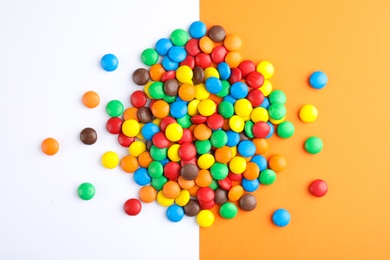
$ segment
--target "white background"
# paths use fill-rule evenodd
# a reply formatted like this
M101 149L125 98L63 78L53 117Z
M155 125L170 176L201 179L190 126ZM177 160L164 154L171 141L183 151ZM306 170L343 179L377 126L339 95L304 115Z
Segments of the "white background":
M152 47L159 38L169 37L171 31L178 28L188 29L192 21L199 19L199 4L197 0L185 1L176 0L158 1L82 0L40 1L0 0L0 162L0 259L199 259L199 230L193 218L185 217L180 223L171 223L165 216L165 209L156 203L143 205L141 213L135 217L127 216L122 209L125 200L137 196L139 188L134 182L132 175L125 173L119 168L109 170L101 167L100 158L105 151L112 150L123 156L127 154L127 150L120 147L115 136L109 134L105 129L106 120L105 105L112 99L120 99L128 108L130 94L138 88L131 80L132 71L141 66L140 55L145 48ZM77 187L83 182L91 182L96 187L96 196L90 201L83 201L77 197ZM113 53L119 58L119 68L113 72L105 72L100 67L100 58L107 53ZM60 151L51 157L42 153L40 145L46 137L54 137L60 142ZM96 109L87 109L81 102L82 94L89 90L100 93L101 103ZM94 127L98 133L98 142L91 146L81 144L79 134L84 127Z

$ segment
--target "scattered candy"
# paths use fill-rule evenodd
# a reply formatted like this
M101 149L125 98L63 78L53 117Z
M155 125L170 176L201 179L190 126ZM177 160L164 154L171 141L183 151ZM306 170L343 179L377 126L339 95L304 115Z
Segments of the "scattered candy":
M326 195L327 191L328 191L328 187L327 183L323 180L319 179L315 180L310 184L310 185L309 189L312 195L316 196L317 197L321 197L325 195Z
M93 198L95 194L95 190L94 186L90 183L85 182L87 183L82 183L78 188L78 194L81 199L85 200L89 200Z
M300 109L299 116L302 121L307 123L315 121L318 115L318 112L315 106L307 104L309 105L305 105Z
M317 72L312 73L309 79L309 82L312 87L316 89L321 89L325 87L327 83L328 79L326 74L324 72L320 71L315 71Z
M292 137L295 132L295 128L293 124L292 123L288 121L283 121L285 122L280 123L277 128L277 135L280 137L285 139L288 138Z
M87 127L88 128L84 128L80 133L80 138L81 142L87 145L91 145L95 143L97 140L97 134L95 130L93 128Z
M59 148L59 143L53 138L47 138L42 142L41 147L42 151L46 154L51 156L56 154L58 152Z
M98 106L100 102L100 98L98 94L96 92L92 91L85 92L82 98L82 101L84 105L88 108L94 108Z
M251 194L247 193L248 194L244 194L239 200L239 207L243 210L247 211L251 211L255 209L257 205L257 202L256 197Z
M118 60L116 56L112 54L105 54L101 59L101 67L106 71L110 72L116 70L118 66Z
M304 147L306 151L307 152L311 154L316 154L322 151L323 147L323 143L321 139L319 137L313 136L311 137L309 137L305 142Z
M283 227L287 226L290 222L290 213L286 210L281 208L275 211L272 216L272 220L275 225L279 227Z
M127 214L131 216L134 216L139 214L142 208L142 205L138 199L133 198L128 200L127 200L124 205L124 210L126 213Z

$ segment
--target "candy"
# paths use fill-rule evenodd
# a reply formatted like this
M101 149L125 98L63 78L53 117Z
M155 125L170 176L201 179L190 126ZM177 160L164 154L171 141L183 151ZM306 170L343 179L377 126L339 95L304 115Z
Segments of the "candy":
M212 41L217 42L215 43L223 42L226 36L226 32L224 28L218 25L215 25L210 28L208 32L208 35Z
M328 79L326 74L324 72L320 71L315 71L317 72L313 72L310 77L309 80L310 85L315 89L321 89L325 87L327 83Z
M287 226L290 222L290 213L286 210L281 208L275 211L272 216L272 220L275 225L279 227L283 227Z
M221 216L222 217L226 219L231 219L235 217L236 217L237 213L238 213L238 209L236 205L230 202L225 202L225 203L221 205L219 212Z
M122 119L117 117L112 117L107 121L106 126L107 131L112 134L117 134L121 133L122 123ZM96 136L96 133L95 134Z
M124 157L120 160L120 165L123 170L128 173L132 173L136 171L139 165L137 160L134 156L128 155Z
M106 71L111 72L117 69L118 65L118 60L116 56L112 54L105 54L101 59L101 67Z
M322 151L323 147L323 143L321 139L320 138L315 136L312 136L305 140L304 147L305 151L311 154L316 154Z
M181 172L180 173L182 177L186 180L195 180L199 172L199 169L195 166L197 165L191 164L186 164L181 168Z
M127 200L124 205L124 209L125 213L131 216L134 216L139 214L142 208L142 205L138 199L133 198L128 200Z
M264 170L260 172L259 180L261 184L268 185L269 185L275 182L276 180L276 175L275 171L274 171L270 169L264 169Z
M325 195L327 195L326 194L328 190L328 186L327 184L324 180L318 179L316 180L315 180L310 184L309 189L311 194L317 197L321 197Z
M268 79L272 77L274 73L274 68L272 64L268 61L261 61L256 67L256 71L260 73L264 76L265 79Z
M276 154L271 156L270 156L268 160L268 164L270 169L277 173L285 169L285 168L287 164L285 157L281 156L281 155Z
M109 116L113 117L117 117L121 116L124 110L124 107L122 103L118 100L111 100L106 106L106 111Z
M189 39L189 35L188 34L185 30L181 29L177 29L172 32L170 39L174 45L179 46L184 46L188 40Z
M169 220L173 222L179 222L184 216L184 212L183 208L175 204L173 204L167 208L166 215Z
M91 145L95 143L97 140L97 134L95 130L93 128L87 127L88 128L84 128L80 133L80 138L81 142L87 145Z
M285 121L285 122L280 123L277 128L277 135L282 138L287 139L285 138L290 138L295 133L295 129L294 125L290 122L289 121Z
M190 199L188 203L183 207L184 211L184 213L188 216L197 216L200 210L200 208L199 204L196 200L192 199ZM204 221L205 220L202 220L202 224Z
M157 194L156 190L151 186L143 186L139 191L139 198L142 202L146 203L150 203L156 200Z
M135 84L139 85L140 86L144 85L148 83L150 79L149 73L146 69L142 68L137 68L133 73L132 78Z
M251 211L255 209L257 205L257 202L256 197L251 194L244 194L239 200L239 207L243 210L247 211Z
M307 123L315 121L318 115L318 112L315 106L308 104L303 106L302 106L299 112L299 116L302 121Z
M81 184L80 185L78 188L78 196L83 200L89 200L93 198L95 194L95 189L93 185L90 183L86 182Z
M158 59L158 54L156 50L152 48L148 48L144 50L141 55L141 59L144 64L148 66L151 66L157 63Z
M82 98L82 103L88 108L94 108L98 106L100 102L100 98L98 94L96 92L92 91L87 91L89 92L85 92Z
M101 160L103 166L108 169L112 169L116 167L119 163L119 157L115 152L111 151L107 151L102 155Z
M214 222L214 214L209 210L201 210L198 214L196 218L196 220L199 226L205 228L211 227Z

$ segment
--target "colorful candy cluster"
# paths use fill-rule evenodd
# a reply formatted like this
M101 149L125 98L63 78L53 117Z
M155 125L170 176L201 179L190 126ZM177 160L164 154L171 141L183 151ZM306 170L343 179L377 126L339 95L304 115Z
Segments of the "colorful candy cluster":
M106 106L106 112L110 117L105 125L109 133L117 135L119 144L128 149L129 154L121 158L113 150L102 154L101 161L104 168L113 169L119 165L126 173L133 173L134 181L141 186L138 198L131 198L124 203L124 210L129 215L136 215L142 210L142 203L156 202L167 208L166 215L171 222L179 222L185 216L195 216L200 227L210 227L214 221L214 208L218 207L220 216L226 219L233 219L238 213L238 208L249 212L257 207L256 197L251 194L261 185L270 185L276 181L276 174L286 168L286 159L278 153L265 159L264 154L268 148L267 139L275 133L282 138L290 138L296 132L292 122L285 121L287 111L285 105L287 98L283 90L274 90L269 80L275 71L273 65L266 60L256 64L249 60L244 60L239 52L242 42L239 36L234 34L228 35L223 27L216 25L208 30L203 22L197 21L190 25L188 32L182 29L173 30L169 38L163 38L157 41L155 47L142 51L141 60L149 69L141 68L135 70L132 76L134 83L144 88L130 94L131 107L126 108L119 100L111 100ZM301 108L299 116L303 122L314 122L318 112L314 106L306 105ZM118 66L118 58L112 54L105 54L101 60L101 67L107 71L114 71ZM314 154L322 151L322 141L317 137L309 137L304 146L307 152ZM84 128L80 134L80 140L89 146L97 141L97 132L91 128ZM86 107L94 109L101 101L97 93L90 91L85 93L82 100ZM78 191L80 198L86 200L92 199L96 190L91 183L82 183ZM290 216L286 210L280 209L273 214L274 225L283 226L288 224ZM309 81L313 88L320 89L326 85L326 74L317 71ZM58 151L58 143L53 139L48 139L41 145L45 153L52 155ZM311 187L311 192L316 196L324 196L328 187L318 179Z

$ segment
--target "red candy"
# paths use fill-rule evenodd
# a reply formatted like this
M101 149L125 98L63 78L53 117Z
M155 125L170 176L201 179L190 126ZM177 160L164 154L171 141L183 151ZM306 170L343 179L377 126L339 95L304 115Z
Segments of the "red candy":
M215 205L215 201L213 200L209 202L205 202L199 201L199 204L202 209L212 209Z
M211 53L211 58L213 62L217 64L224 61L226 56L228 52L226 48L223 46L216 46Z
M229 172L227 178L228 178L232 181L241 181L243 177L242 174L236 174Z
M119 134L121 132L122 124L122 119L117 117L109 118L106 124L106 128L109 133L114 134Z
M161 79L161 83L162 81L163 83L170 79L175 79L176 77L176 71L168 71L165 73L164 74Z
M249 87L256 89L262 86L264 82L264 78L262 74L256 71L253 71L247 75L246 82Z
M232 68L231 70L231 74L228 80L230 84L234 84L233 83L241 81L242 77L242 73L240 69L236 68Z
M187 164L193 164L197 166L197 158L195 157L189 160L182 160L181 159L180 164L182 167Z
M193 135L192 137L192 132L188 129L184 128L183 130L183 134L182 138L177 142L180 144L187 143L191 143L192 141Z
M177 179L180 175L181 166L176 162L171 162L173 161L169 162L164 166L164 173L163 173L166 178L171 179Z
M198 55L201 51L200 47L199 46L199 40L195 39L191 39L186 43L185 48L186 50L189 55L194 56Z
M134 107L139 108L145 106L147 102L147 98L146 94L142 91L140 90L136 90L136 91L132 93L130 97L130 101L133 106Z
M191 117L191 122L194 124L202 124L206 122L207 121L207 117L205 116L199 115L195 115Z
M169 146L170 142L166 137L164 133L163 132L159 132L155 134L154 134L152 138L152 141L154 145L158 148L167 148Z
M215 130L222 128L222 127L224 123L224 118L219 114L215 113L207 118L207 125L210 129Z
M256 69L256 64L249 60L244 60L239 64L238 68L241 70L243 78L246 78L248 74L255 71Z
M119 133L118 137L118 141L120 145L124 147L128 147L134 142L135 138L136 137L129 137L125 135L121 132L122 133Z
M133 198L128 200L127 200L124 205L124 210L128 215L133 216L138 215L140 212L142 208L141 202L137 199Z
M256 123L254 123L252 131L253 131L253 135L257 138L265 138L270 132L270 127L266 122L260 121Z
M203 69L204 69L211 66L211 64L212 64L210 55L209 55L205 53L199 53L199 54L195 56L195 65L201 67Z
M195 145L190 142L189 143L185 143L181 144L181 145L178 152L181 159L187 161L194 159L196 157L197 153Z
M177 122L176 119L175 119L172 117L168 117L170 116L163 118L160 123L160 127L161 131L165 132L166 128L169 124L175 123Z
M254 108L260 106L262 103L264 99L264 95L260 90L256 89L251 89L253 90L250 90L246 98L248 99Z
M209 187L200 187L197 192L197 198L200 204L201 203L207 203L213 201L214 201L215 195L214 190Z
M218 183L221 188L225 190L230 190L232 186L232 182L230 178L226 177L226 178L222 180L218 180Z
M186 65L192 69L194 68L195 64L195 60L193 56L189 55L187 55L185 60L180 63L180 66Z
M317 196L315 197L320 197L325 196L328 190L328 186L327 184L324 180L318 179L314 181L310 184L310 185L309 189L312 195Z

